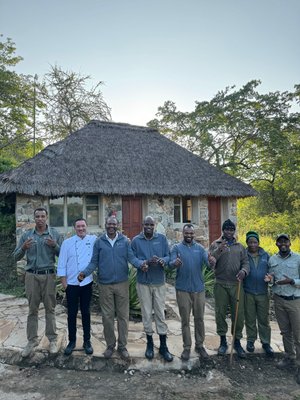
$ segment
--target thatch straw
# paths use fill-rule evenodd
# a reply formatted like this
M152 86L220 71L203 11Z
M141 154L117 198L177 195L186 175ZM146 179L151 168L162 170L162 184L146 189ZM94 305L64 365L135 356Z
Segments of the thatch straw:
M100 194L134 195L138 194L157 195L244 197L256 195L255 190L243 182L220 171L201 158L195 155L163 136L156 130L148 128L109 122L92 121L83 128L71 134L65 139L47 147L33 158L26 161L17 168L0 175L0 193L15 193L31 195L40 195L53 197L65 195Z

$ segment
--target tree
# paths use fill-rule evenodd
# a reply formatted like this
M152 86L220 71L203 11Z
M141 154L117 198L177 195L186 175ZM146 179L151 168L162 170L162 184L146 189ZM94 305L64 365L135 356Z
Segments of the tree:
M41 116L41 128L44 132L43 140L50 141L54 141L65 137L75 130L80 128L92 119L109 120L111 119L110 109L104 100L100 87L104 82L99 82L94 86L89 89L87 86L91 76L83 76L77 73L70 71L65 71L61 68L57 66L52 66L50 70L45 76L42 82L39 95L41 99L46 105L45 109Z
M24 148L31 139L32 131L33 88L33 85L30 77L18 74L12 70L23 58L15 55L16 48L12 40L8 38L5 42L0 41L0 156L5 152L5 156L14 157L20 161L24 159Z
M149 122L149 126L158 128L161 132L193 152L201 156L217 167L229 173L250 183L260 191L260 211L264 213L290 211L294 209L296 199L300 194L299 180L300 176L299 168L300 132L300 112L292 112L299 100L300 86L295 86L295 92L274 92L266 94L259 94L256 89L259 85L259 81L254 80L237 90L234 86L219 92L209 101L196 102L195 110L191 112L181 112L176 109L176 105L172 102L168 101L158 109L157 118Z

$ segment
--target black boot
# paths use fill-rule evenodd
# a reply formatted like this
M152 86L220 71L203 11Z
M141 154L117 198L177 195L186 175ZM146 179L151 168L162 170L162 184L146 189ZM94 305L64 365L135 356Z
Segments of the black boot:
M169 362L173 361L173 357L169 351L168 350L166 342L166 335L159 335L160 339L160 344L159 353L161 354L165 361Z
M234 342L234 348L239 358L246 358L246 354L243 348L242 347L239 339L235 339Z
M220 336L220 345L218 349L218 355L225 355L227 351L228 347L227 343L226 336Z
M146 358L150 360L153 359L154 355L154 350L153 339L152 335L147 335L147 345L145 355Z

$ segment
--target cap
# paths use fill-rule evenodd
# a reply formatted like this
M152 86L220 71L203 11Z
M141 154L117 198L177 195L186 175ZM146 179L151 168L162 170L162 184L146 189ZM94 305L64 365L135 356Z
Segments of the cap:
M250 231L246 233L246 242L247 242L249 238L253 237L253 238L257 239L258 243L259 241L259 234L257 232L253 231Z
M286 238L284 239L290 240L290 238L288 234L282 233L278 235L277 234L276 241L277 241L281 238Z
M225 221L224 220L222 227L222 231L224 231L224 230L229 228L230 230L230 228L235 230L236 228L234 222L229 219Z

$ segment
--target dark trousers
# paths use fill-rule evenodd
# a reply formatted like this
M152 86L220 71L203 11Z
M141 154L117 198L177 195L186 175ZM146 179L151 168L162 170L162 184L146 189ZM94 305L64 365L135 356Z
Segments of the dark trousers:
M76 324L78 309L78 304L80 304L80 308L82 319L83 334L83 338L84 342L90 340L90 305L92 294L92 282L84 286L72 285L68 285L66 289L66 293L68 309L68 323L69 341L73 341L76 342L76 334L77 328Z

